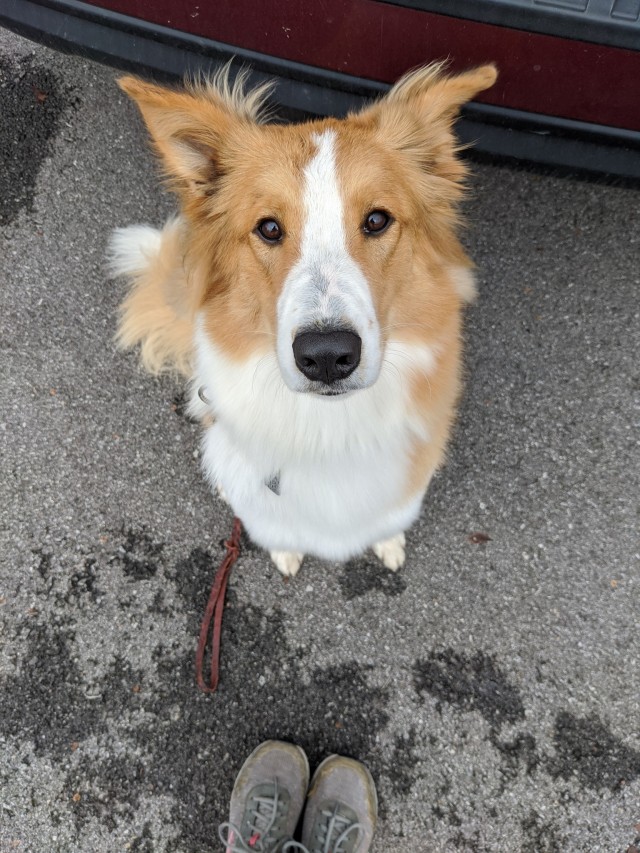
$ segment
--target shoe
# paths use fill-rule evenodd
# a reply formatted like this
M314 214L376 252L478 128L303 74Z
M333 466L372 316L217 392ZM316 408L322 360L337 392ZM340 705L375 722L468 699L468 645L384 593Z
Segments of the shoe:
M226 853L284 853L287 843L292 839L301 814L309 781L309 764L305 753L300 747L281 741L266 741L255 749L243 765L236 779L231 797L229 821L220 825L218 833Z
M301 839L301 848L311 853L367 853L372 842L377 816L377 796L374 782L367 768L353 759L334 755L324 760L315 773L311 782L306 804Z

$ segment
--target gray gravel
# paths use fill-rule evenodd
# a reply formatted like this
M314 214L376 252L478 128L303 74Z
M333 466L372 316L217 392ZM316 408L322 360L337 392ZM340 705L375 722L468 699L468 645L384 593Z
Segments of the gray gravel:
M200 696L193 680L194 645L208 588L232 520L228 511L206 488L198 469L198 428L185 418L180 384L143 375L133 354L116 354L112 339L122 286L107 282L101 262L110 228L139 221L160 224L174 203L161 192L139 119L114 84L114 72L78 58L63 57L0 30L0 293L1 362L0 741L0 850L24 853L183 853L217 851L216 827L225 817L232 781L246 754L265 737L289 738L306 747L313 765L331 751L353 755L368 763L378 783L382 814L374 849L445 853L625 853L640 833L640 576L638 556L639 192L489 166L475 166L467 242L479 268L481 299L468 313L468 383L448 466L434 481L420 521L408 536L408 565L395 577L367 556L344 566L308 560L295 582L283 583L264 553L247 542L228 589L220 692ZM489 535L487 542L469 541L475 531Z

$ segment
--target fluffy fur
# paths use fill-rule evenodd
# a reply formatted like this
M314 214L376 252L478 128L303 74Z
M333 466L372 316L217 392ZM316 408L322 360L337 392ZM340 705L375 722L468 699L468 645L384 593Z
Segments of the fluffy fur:
M208 480L225 496L256 542L268 549L282 573L295 575L306 552L341 561L370 548L394 571L404 563L404 532L416 518L431 477L443 459L460 389L461 311L474 294L472 267L457 238L458 205L465 175L451 127L462 104L496 81L493 65L449 77L438 63L408 74L381 101L341 121L330 119L289 126L263 123L267 87L245 94L242 74L231 85L228 69L211 81L191 84L185 91L167 90L127 76L119 85L136 101L180 204L180 215L159 231L142 225L118 230L111 240L111 270L132 280L132 288L122 307L117 341L124 349L140 344L143 365L154 374L169 368L184 374L192 386L191 411L204 422L203 467ZM330 385L308 377L294 357L292 343L302 331L347 329L361 338L361 360L349 376ZM389 225L378 234L366 230L367 216L374 210L389 215ZM280 227L280 239L268 244L256 228L267 219Z

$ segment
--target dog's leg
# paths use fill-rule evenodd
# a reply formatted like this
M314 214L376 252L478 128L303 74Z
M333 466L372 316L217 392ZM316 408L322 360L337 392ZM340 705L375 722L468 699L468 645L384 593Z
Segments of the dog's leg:
M271 551L270 554L272 560L280 572L286 577L295 577L304 558L304 554L299 552L275 551Z
M295 577L298 572L305 554L298 552L276 551L271 551L270 556L272 560L281 574L286 577ZM228 505L230 506L227 495L221 485L217 485L216 489L218 496Z
M395 572L403 566L405 561L405 534L402 532L395 536L377 543L373 545L373 550L376 555L388 569Z

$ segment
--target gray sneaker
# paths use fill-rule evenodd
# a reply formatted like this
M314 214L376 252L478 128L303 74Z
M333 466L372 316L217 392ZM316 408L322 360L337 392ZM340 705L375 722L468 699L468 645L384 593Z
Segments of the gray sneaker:
M324 760L314 774L309 790L302 831L302 848L311 853L368 853L371 844L377 817L377 796L374 782L367 768L353 759L334 755Z
M245 762L236 779L231 798L229 821L220 825L218 832L226 853L284 853L294 834L302 809L309 781L309 765L306 755L300 747L281 741L267 741L257 747Z

